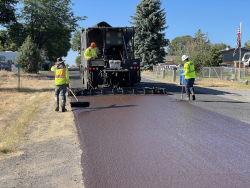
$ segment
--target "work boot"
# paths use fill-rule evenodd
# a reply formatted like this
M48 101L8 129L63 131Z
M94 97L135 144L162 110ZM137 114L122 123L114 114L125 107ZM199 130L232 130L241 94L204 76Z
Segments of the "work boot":
M62 100L62 112L66 112L68 110L65 108L66 102L66 101Z
M59 111L59 99L57 98L55 98L55 111Z
M190 89L192 96L192 100L195 100L194 88L190 88Z
M190 100L190 93L188 88L186 91L187 97L186 96L185 100Z

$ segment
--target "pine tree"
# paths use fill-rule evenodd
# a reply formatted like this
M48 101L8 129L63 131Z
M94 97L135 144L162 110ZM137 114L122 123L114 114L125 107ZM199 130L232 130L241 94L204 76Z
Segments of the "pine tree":
M166 14L162 8L161 10L161 4L162 4L160 0L141 0L139 5L136 6L136 13L130 18L134 21L129 23L133 25L138 28L135 37L135 44L134 42L135 50L135 57L141 59L141 69L144 70L152 69L154 64L155 65L159 63L163 63L166 53L164 47L168 46L169 40L165 38L165 33L160 33L169 27L165 27L166 21Z
M40 52L37 48L36 44L32 41L30 36L28 36L25 41L19 49L18 52L19 56L16 60L17 63L22 65L22 69L24 72L33 73L37 73L38 71L38 63L40 56Z

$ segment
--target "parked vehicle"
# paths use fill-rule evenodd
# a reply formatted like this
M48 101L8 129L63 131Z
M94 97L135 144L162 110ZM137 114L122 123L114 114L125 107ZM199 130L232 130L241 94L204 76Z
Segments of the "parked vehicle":
M0 52L0 70L4 70L11 71L11 65L15 63L15 58L18 57L18 52L6 51L2 52Z
M231 65L226 63L220 63L220 66L224 67L233 68L235 68Z
M248 66L246 67L250 66L250 52L246 52L248 53L245 53L242 59L243 62L245 66Z

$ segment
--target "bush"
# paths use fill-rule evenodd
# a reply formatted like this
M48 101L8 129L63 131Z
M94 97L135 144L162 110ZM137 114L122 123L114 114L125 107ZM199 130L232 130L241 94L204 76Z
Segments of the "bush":
M24 72L33 73L37 73L38 71L38 63L40 56L40 52L37 47L35 43L32 40L30 36L28 36L25 41L19 49L18 51L19 55L19 56L16 60L17 63L22 65L22 69Z

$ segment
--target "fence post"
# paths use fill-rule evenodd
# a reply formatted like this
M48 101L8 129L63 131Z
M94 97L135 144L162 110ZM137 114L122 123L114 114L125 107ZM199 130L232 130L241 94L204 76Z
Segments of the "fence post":
M176 80L176 69L174 69L173 72L173 82L177 81Z
M162 72L162 79L165 79L165 69L163 69Z
M160 75L160 71L159 68L161 67L157 66L157 75Z
M220 77L221 81L223 77L222 72L222 65L221 68L221 79Z
M241 80L241 70L240 72L241 69L239 67L239 83Z

